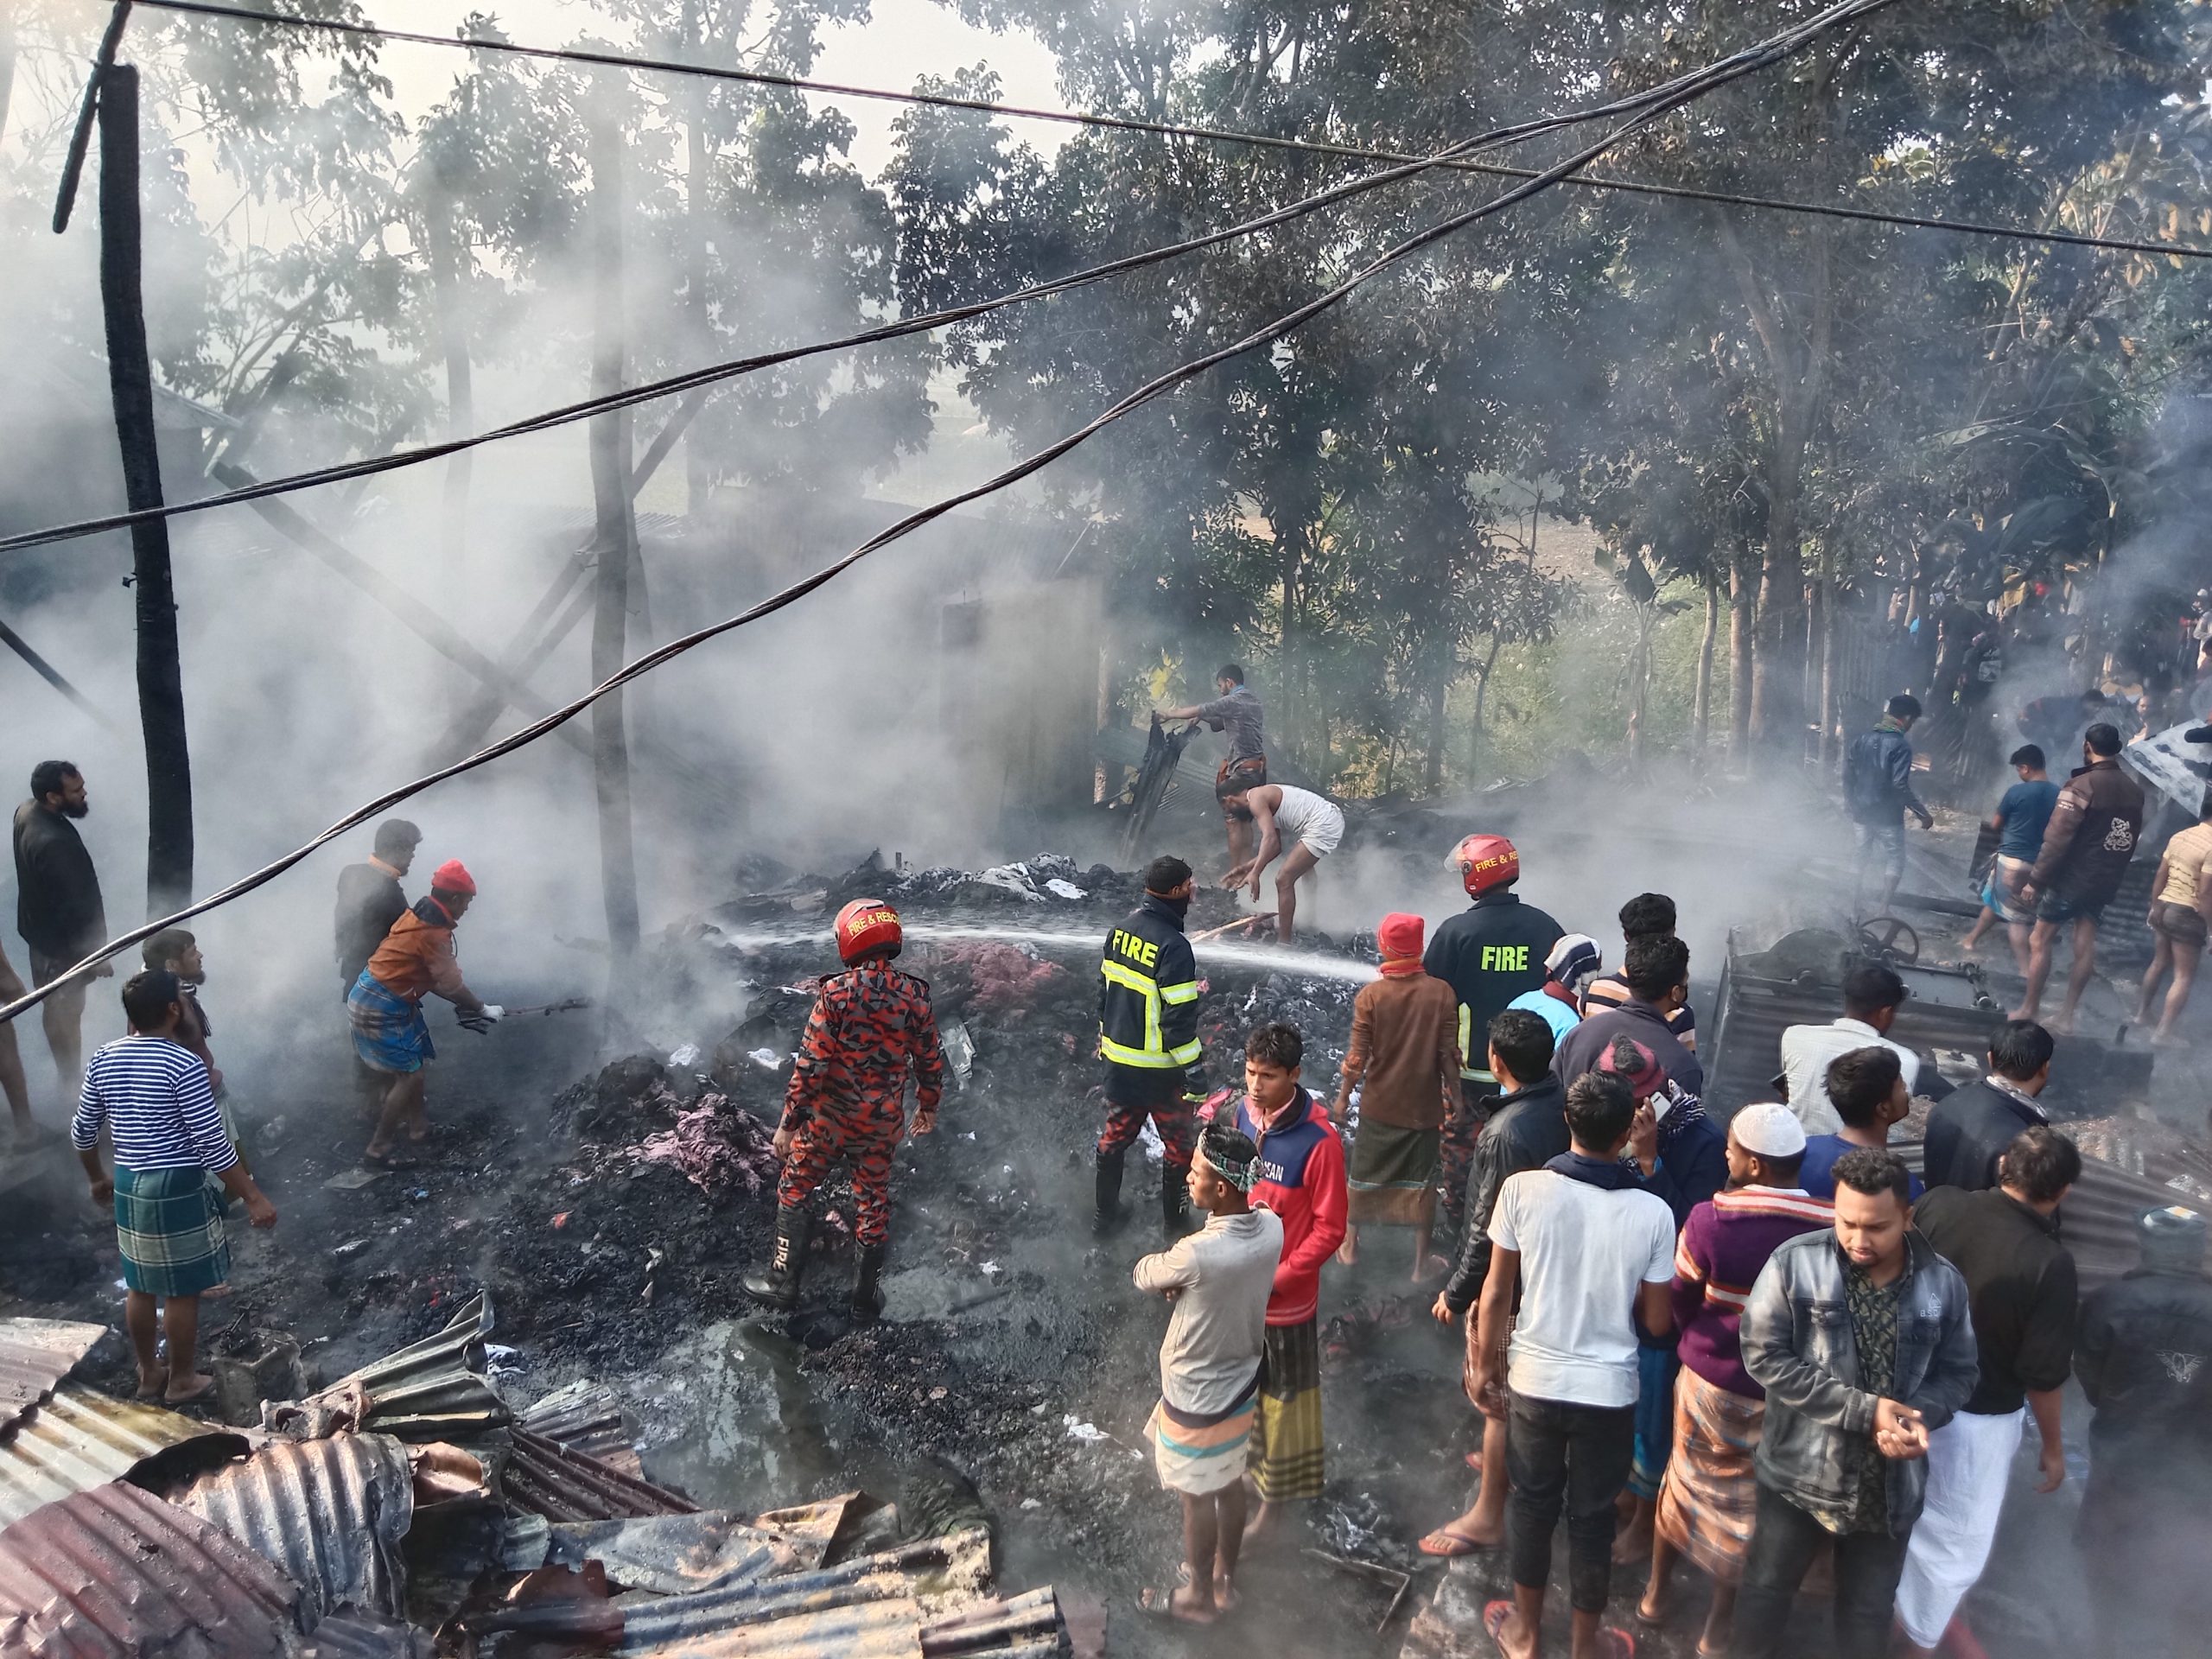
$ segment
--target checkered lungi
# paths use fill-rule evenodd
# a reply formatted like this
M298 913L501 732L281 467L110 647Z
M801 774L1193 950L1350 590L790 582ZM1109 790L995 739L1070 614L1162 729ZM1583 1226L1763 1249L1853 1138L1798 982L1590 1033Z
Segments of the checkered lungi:
M1717 1583L1733 1586L1740 1581L1755 1519L1757 1491L1752 1460L1761 1437L1766 1402L1732 1394L1683 1367L1675 1387L1675 1446L1660 1488L1656 1515L1657 1535L1684 1554Z
M227 1281L230 1269L230 1255L221 1213L210 1192L206 1172L198 1166L137 1173L119 1165L114 1170L114 1214L126 1288L162 1297L196 1295Z
M379 1073L402 1075L419 1071L435 1053L420 1005L394 993L365 969L348 995L346 1003L356 1054L362 1063Z
M1319 1497L1324 1485L1324 1440L1320 1397L1320 1359L1317 1319L1311 1318L1297 1325L1266 1327L1263 1353L1265 1369L1260 1388L1254 1480L1259 1497L1267 1503Z

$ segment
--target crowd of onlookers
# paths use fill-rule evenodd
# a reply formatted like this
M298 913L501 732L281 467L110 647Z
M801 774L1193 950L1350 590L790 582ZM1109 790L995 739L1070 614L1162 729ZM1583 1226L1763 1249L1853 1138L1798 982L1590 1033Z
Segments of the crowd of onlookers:
M1809 1577L1830 1586L1834 1650L1847 1659L1937 1650L1986 1562L2031 1418L2040 1492L2065 1481L2061 1397L2073 1376L2094 1408L2083 1519L2101 1651L2137 1656L2196 1650L2209 1580L2177 1564L2207 1536L2190 1511L2212 1469L2212 1300L2202 1217L2178 1205L2142 1217L2140 1268L2082 1298L2063 1224L2082 1155L2039 1103L2059 1038L2027 1018L1996 1028L1983 1076L1955 1089L1890 1032L1906 991L1891 969L1863 961L1846 974L1839 1018L1783 1033L1775 1099L1742 1106L1723 1124L1708 1116L1673 902L1643 893L1622 910L1623 968L1604 976L1600 946L1517 898L1518 855L1499 837L1471 837L1459 859L1473 904L1425 942L1418 918L1393 915L1379 929L1382 976L1361 990L1335 1102L1302 1084L1300 1034L1277 1025L1251 1033L1242 1097L1198 1109L1154 1078L1147 1101L1205 1225L1137 1264L1136 1283L1174 1300L1151 1433L1162 1484L1183 1495L1186 1560L1179 1582L1147 1597L1156 1609L1203 1623L1230 1611L1251 1494L1255 1526L1322 1488L1321 1397L1313 1326L1321 1264L1380 1224L1414 1229L1415 1278L1444 1272L1434 1317L1465 1327L1464 1389L1484 1423L1471 1505L1419 1542L1440 1558L1503 1548L1514 1593L1485 1607L1486 1632L1511 1659L1541 1653L1555 1529L1564 1517L1573 1659L1633 1653L1633 1631L1605 1621L1617 1566L1641 1567L1633 1623L1666 1620L1686 1563L1712 1586L1698 1651L1751 1658L1802 1651L1790 1613ZM1932 1094L1917 1175L1889 1137ZM1188 896L1188 867L1164 859L1147 874L1148 903ZM1457 1244L1449 1265L1426 1257L1438 1182Z

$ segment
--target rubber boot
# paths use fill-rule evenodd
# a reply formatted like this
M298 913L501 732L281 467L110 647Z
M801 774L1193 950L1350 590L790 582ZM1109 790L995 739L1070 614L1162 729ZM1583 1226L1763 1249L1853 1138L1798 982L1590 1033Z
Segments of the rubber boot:
M880 1317L884 1300L878 1284L887 1250L887 1243L861 1247L859 1254L858 1274L851 1298L851 1307L855 1319L863 1321L872 1321Z
M789 1312L798 1304L800 1280L811 1223L810 1211L803 1206L779 1208L773 1253L767 1268L744 1275L741 1285L748 1295L777 1311Z
M1188 1169L1162 1163L1161 1209L1164 1230L1171 1236L1181 1236L1189 1230L1190 1213L1187 1188Z
M1127 1149L1099 1153L1096 1160L1094 1231L1102 1236L1114 1231L1122 1221L1121 1191Z

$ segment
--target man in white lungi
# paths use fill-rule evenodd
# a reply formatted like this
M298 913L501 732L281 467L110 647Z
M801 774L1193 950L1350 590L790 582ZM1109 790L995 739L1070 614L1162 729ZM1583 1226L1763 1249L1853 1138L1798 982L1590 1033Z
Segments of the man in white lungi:
M2025 1416L2033 1414L2041 1440L2039 1492L2055 1492L2066 1477L2061 1429L2061 1392L2071 1370L2078 1296L2075 1262L2057 1237L2057 1208L2082 1169L2080 1154L2070 1139L2046 1125L2021 1132L2001 1157L1999 1187L1974 1192L1948 1186L1931 1189L1915 1207L1914 1224L1935 1249L1957 1267L1967 1282L1980 1359L1980 1381L1961 1411L1929 1436L1925 1506L1910 1538L1896 1610L1913 1653L1934 1655L1964 1598L1980 1576L1994 1539Z
M1256 855L1229 872L1221 883L1225 891L1248 887L1250 899L1259 899L1262 874L1280 855L1282 861L1275 879L1277 938L1287 944L1293 938L1298 882L1340 844L1347 827L1341 808L1320 795L1287 785L1249 785L1234 772L1217 784L1217 798L1230 820L1249 820L1259 832Z

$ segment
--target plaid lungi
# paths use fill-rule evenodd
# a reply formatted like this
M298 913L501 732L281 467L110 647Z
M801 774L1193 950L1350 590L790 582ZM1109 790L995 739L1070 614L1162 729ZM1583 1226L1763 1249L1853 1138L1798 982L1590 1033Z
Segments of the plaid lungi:
M1739 1583L1756 1516L1756 1489L1753 1459L1761 1437L1765 1402L1733 1395L1685 1368L1679 1373L1675 1393L1675 1446L1661 1486L1656 1513L1657 1535L1681 1552L1718 1584Z
M1262 1501L1273 1502L1319 1497L1324 1484L1324 1444L1320 1396L1320 1352L1315 1317L1298 1325L1266 1327L1256 1433L1258 1460L1253 1475Z
M209 1191L207 1173L198 1166L137 1173L119 1165L114 1170L114 1214L126 1288L157 1296L194 1296L227 1281L231 1258L221 1214Z
M1354 1138L1347 1173L1350 1221L1354 1224L1387 1224L1418 1225L1430 1215L1440 1155L1440 1129L1410 1128L1363 1121Z
M1182 1411L1161 1398L1147 1425L1147 1436L1154 1443L1156 1470L1164 1489L1196 1496L1222 1490L1241 1480L1246 1470L1256 1414L1259 1374L1255 1371L1252 1384L1225 1410L1210 1416Z
M356 1054L365 1065L380 1073L407 1074L420 1071L427 1061L435 1058L435 1049L420 1006L396 994L365 969L349 993L346 1003Z

